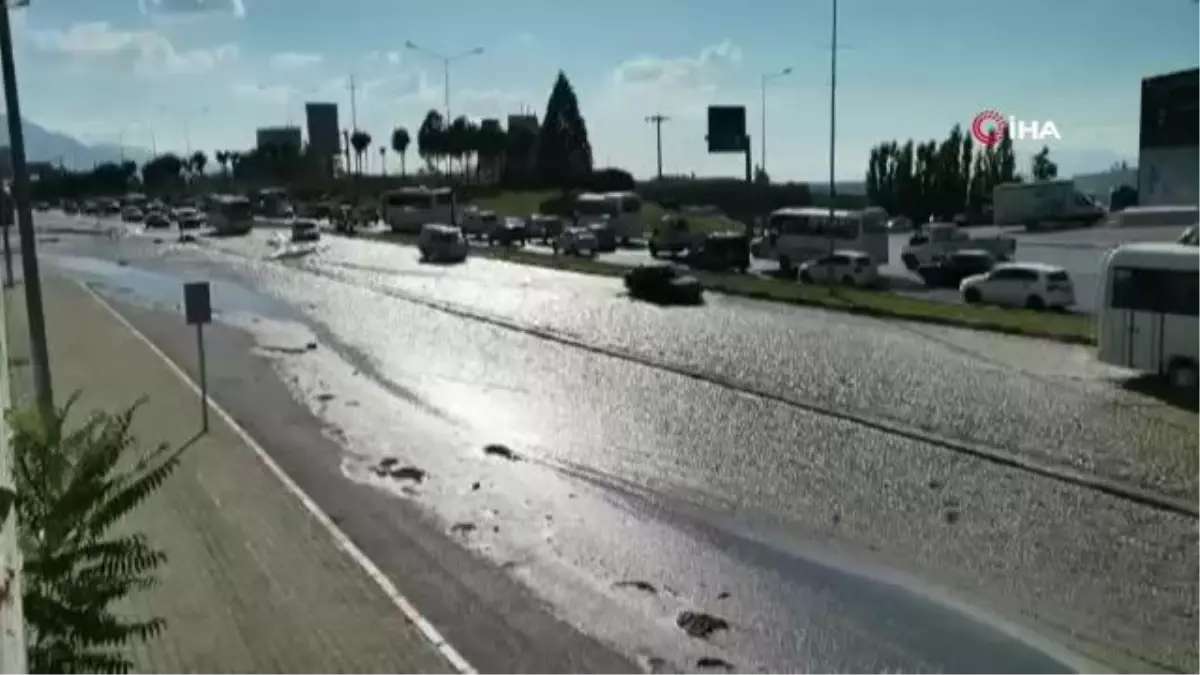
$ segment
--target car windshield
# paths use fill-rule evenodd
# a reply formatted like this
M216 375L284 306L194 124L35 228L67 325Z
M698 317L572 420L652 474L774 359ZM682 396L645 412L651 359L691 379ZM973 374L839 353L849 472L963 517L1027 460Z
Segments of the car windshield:
M428 210L434 208L435 200L431 195L419 193L393 193L386 196L386 206L394 208L404 208L418 210Z
M592 216L607 215L612 216L617 214L616 203L607 200L589 199L579 199L576 204L576 210L582 215Z

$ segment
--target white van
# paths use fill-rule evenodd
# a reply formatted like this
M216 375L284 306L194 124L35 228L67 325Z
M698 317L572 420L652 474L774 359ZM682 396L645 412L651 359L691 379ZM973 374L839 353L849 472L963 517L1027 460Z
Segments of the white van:
M1191 392L1197 389L1198 341L1200 337L1200 250L1193 246L1175 243L1138 243L1121 246L1110 252L1104 260L1097 318L1098 358L1106 363L1164 376L1174 388Z
M217 235L246 235L253 229L254 220L250 201L245 197L234 195L213 195L208 200L206 208L206 222Z
M419 186L402 188L386 192L381 199L382 215L389 228L395 233L419 233L425 223L453 223L454 209L454 196L451 188L430 188Z
M574 225L581 226L588 226L601 223L606 224L612 231L616 240L626 246L634 239L641 239L644 235L644 224L642 220L642 201L635 192L582 193L575 199L575 209L579 214L579 221Z

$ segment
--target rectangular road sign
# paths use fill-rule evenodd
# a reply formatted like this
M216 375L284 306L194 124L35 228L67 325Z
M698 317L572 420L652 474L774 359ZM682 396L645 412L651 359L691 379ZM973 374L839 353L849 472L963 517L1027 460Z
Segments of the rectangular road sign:
M210 287L208 282L193 282L184 284L184 298L186 322L190 325L198 325L210 323L212 316L210 297Z
M747 149L746 115L745 106L708 106L708 122L706 139L709 153L722 153L743 152Z

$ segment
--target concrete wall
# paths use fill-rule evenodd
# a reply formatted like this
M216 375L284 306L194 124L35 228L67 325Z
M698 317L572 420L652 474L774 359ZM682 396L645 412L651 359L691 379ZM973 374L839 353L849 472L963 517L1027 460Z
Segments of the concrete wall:
M1200 146L1179 148L1145 148L1140 152L1138 182L1139 204L1144 206L1165 205L1193 205L1200 204Z

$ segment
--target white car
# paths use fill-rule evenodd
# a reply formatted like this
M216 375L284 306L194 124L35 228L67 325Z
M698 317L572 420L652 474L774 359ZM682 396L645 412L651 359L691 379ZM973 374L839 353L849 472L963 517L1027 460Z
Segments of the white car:
M848 286L870 287L876 285L880 279L878 269L869 256L861 251L838 250L829 255L808 261L799 266L798 275L800 280L807 283L838 283Z
M291 225L291 241L295 243L319 241L320 237L319 223L313 219L295 219Z
M593 231L589 227L573 226L564 229L558 238L551 244L555 254L574 255L584 257L594 257L598 250L598 241Z
M1067 308L1075 303L1073 285L1066 271L1060 267L1038 263L1002 263L988 272L967 277L960 283L960 292L965 302L972 303L981 302L1006 306L1021 307L1038 310L1048 308Z

